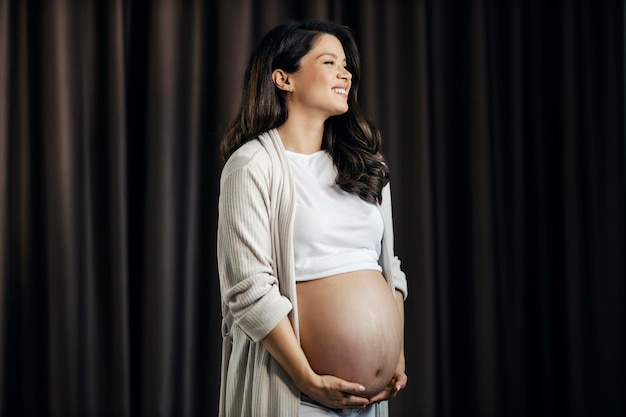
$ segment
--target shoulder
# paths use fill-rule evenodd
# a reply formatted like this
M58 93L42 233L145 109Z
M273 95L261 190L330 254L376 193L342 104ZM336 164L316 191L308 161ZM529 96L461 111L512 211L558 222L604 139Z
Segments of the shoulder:
M264 187L272 187L277 186L282 183L283 179L287 174L288 169L283 147L279 137L274 129L263 133L245 143L230 156L223 168L221 178L222 185L225 181L233 182L236 177L241 181L246 181L253 180L257 185L264 184Z
M392 218L392 210L391 185L389 181L382 189L382 201L380 202L380 206L383 214L385 222L389 221L390 222Z
M271 159L266 149L258 138L254 138L245 143L230 156L223 168L223 175L227 175L228 173L242 169L263 170L261 169L271 167Z
M381 195L382 195L382 201L386 203L391 204L391 182L386 182L388 183L384 186L383 187Z
M224 172L227 172L245 167L270 170L277 167L282 162L284 150L282 143L276 129L271 129L246 142L230 156L224 167Z

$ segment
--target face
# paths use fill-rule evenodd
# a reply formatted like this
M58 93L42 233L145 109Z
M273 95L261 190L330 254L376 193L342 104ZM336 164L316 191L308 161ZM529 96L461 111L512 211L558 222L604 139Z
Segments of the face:
M352 74L346 70L346 57L341 43L334 35L322 34L317 39L312 48L300 61L300 68L295 74L290 74L292 91L289 95L290 113L294 108L317 113L324 118L345 113L348 109L348 93L351 86Z

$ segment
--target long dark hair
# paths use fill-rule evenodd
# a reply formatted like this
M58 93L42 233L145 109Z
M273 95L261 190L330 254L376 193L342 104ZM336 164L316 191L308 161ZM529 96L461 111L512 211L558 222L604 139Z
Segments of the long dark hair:
M285 93L276 87L272 80L272 72L279 68L290 74L299 71L301 58L311 50L316 39L322 34L331 34L339 39L346 55L347 69L352 75L352 85L349 91L348 102L349 108L346 113L326 119L322 147L329 152L338 171L336 182L342 189L372 203L382 201L382 189L389 180L389 171L381 151L381 134L377 127L365 117L357 101L357 95L360 79L360 57L350 28L327 21L311 20L301 22L295 21L276 27L266 34L251 57L245 73L241 106L238 114L222 138L220 150L225 162L240 146L264 132L280 126L286 121L288 113Z

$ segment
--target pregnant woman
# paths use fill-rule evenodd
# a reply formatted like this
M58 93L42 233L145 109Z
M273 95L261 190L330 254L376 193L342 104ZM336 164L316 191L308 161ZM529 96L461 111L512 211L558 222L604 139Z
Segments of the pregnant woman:
M362 113L356 100L360 74L360 58L349 28L326 21L289 22L268 32L252 56L245 73L243 97L239 113L221 141L221 151L225 161L220 183L218 231L218 258L223 320L222 367L219 416L289 417L306 416L388 416L387 401L405 387L403 303L407 293L407 282L394 253L389 171L380 150L380 132Z

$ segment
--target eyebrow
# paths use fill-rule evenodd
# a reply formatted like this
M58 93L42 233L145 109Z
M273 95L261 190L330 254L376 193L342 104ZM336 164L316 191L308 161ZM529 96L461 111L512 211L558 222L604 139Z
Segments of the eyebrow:
M339 59L339 58L336 54L329 52L325 52L320 54L315 58L318 59L324 56L330 56L334 58L335 59ZM343 61L346 61L346 58L343 58Z

